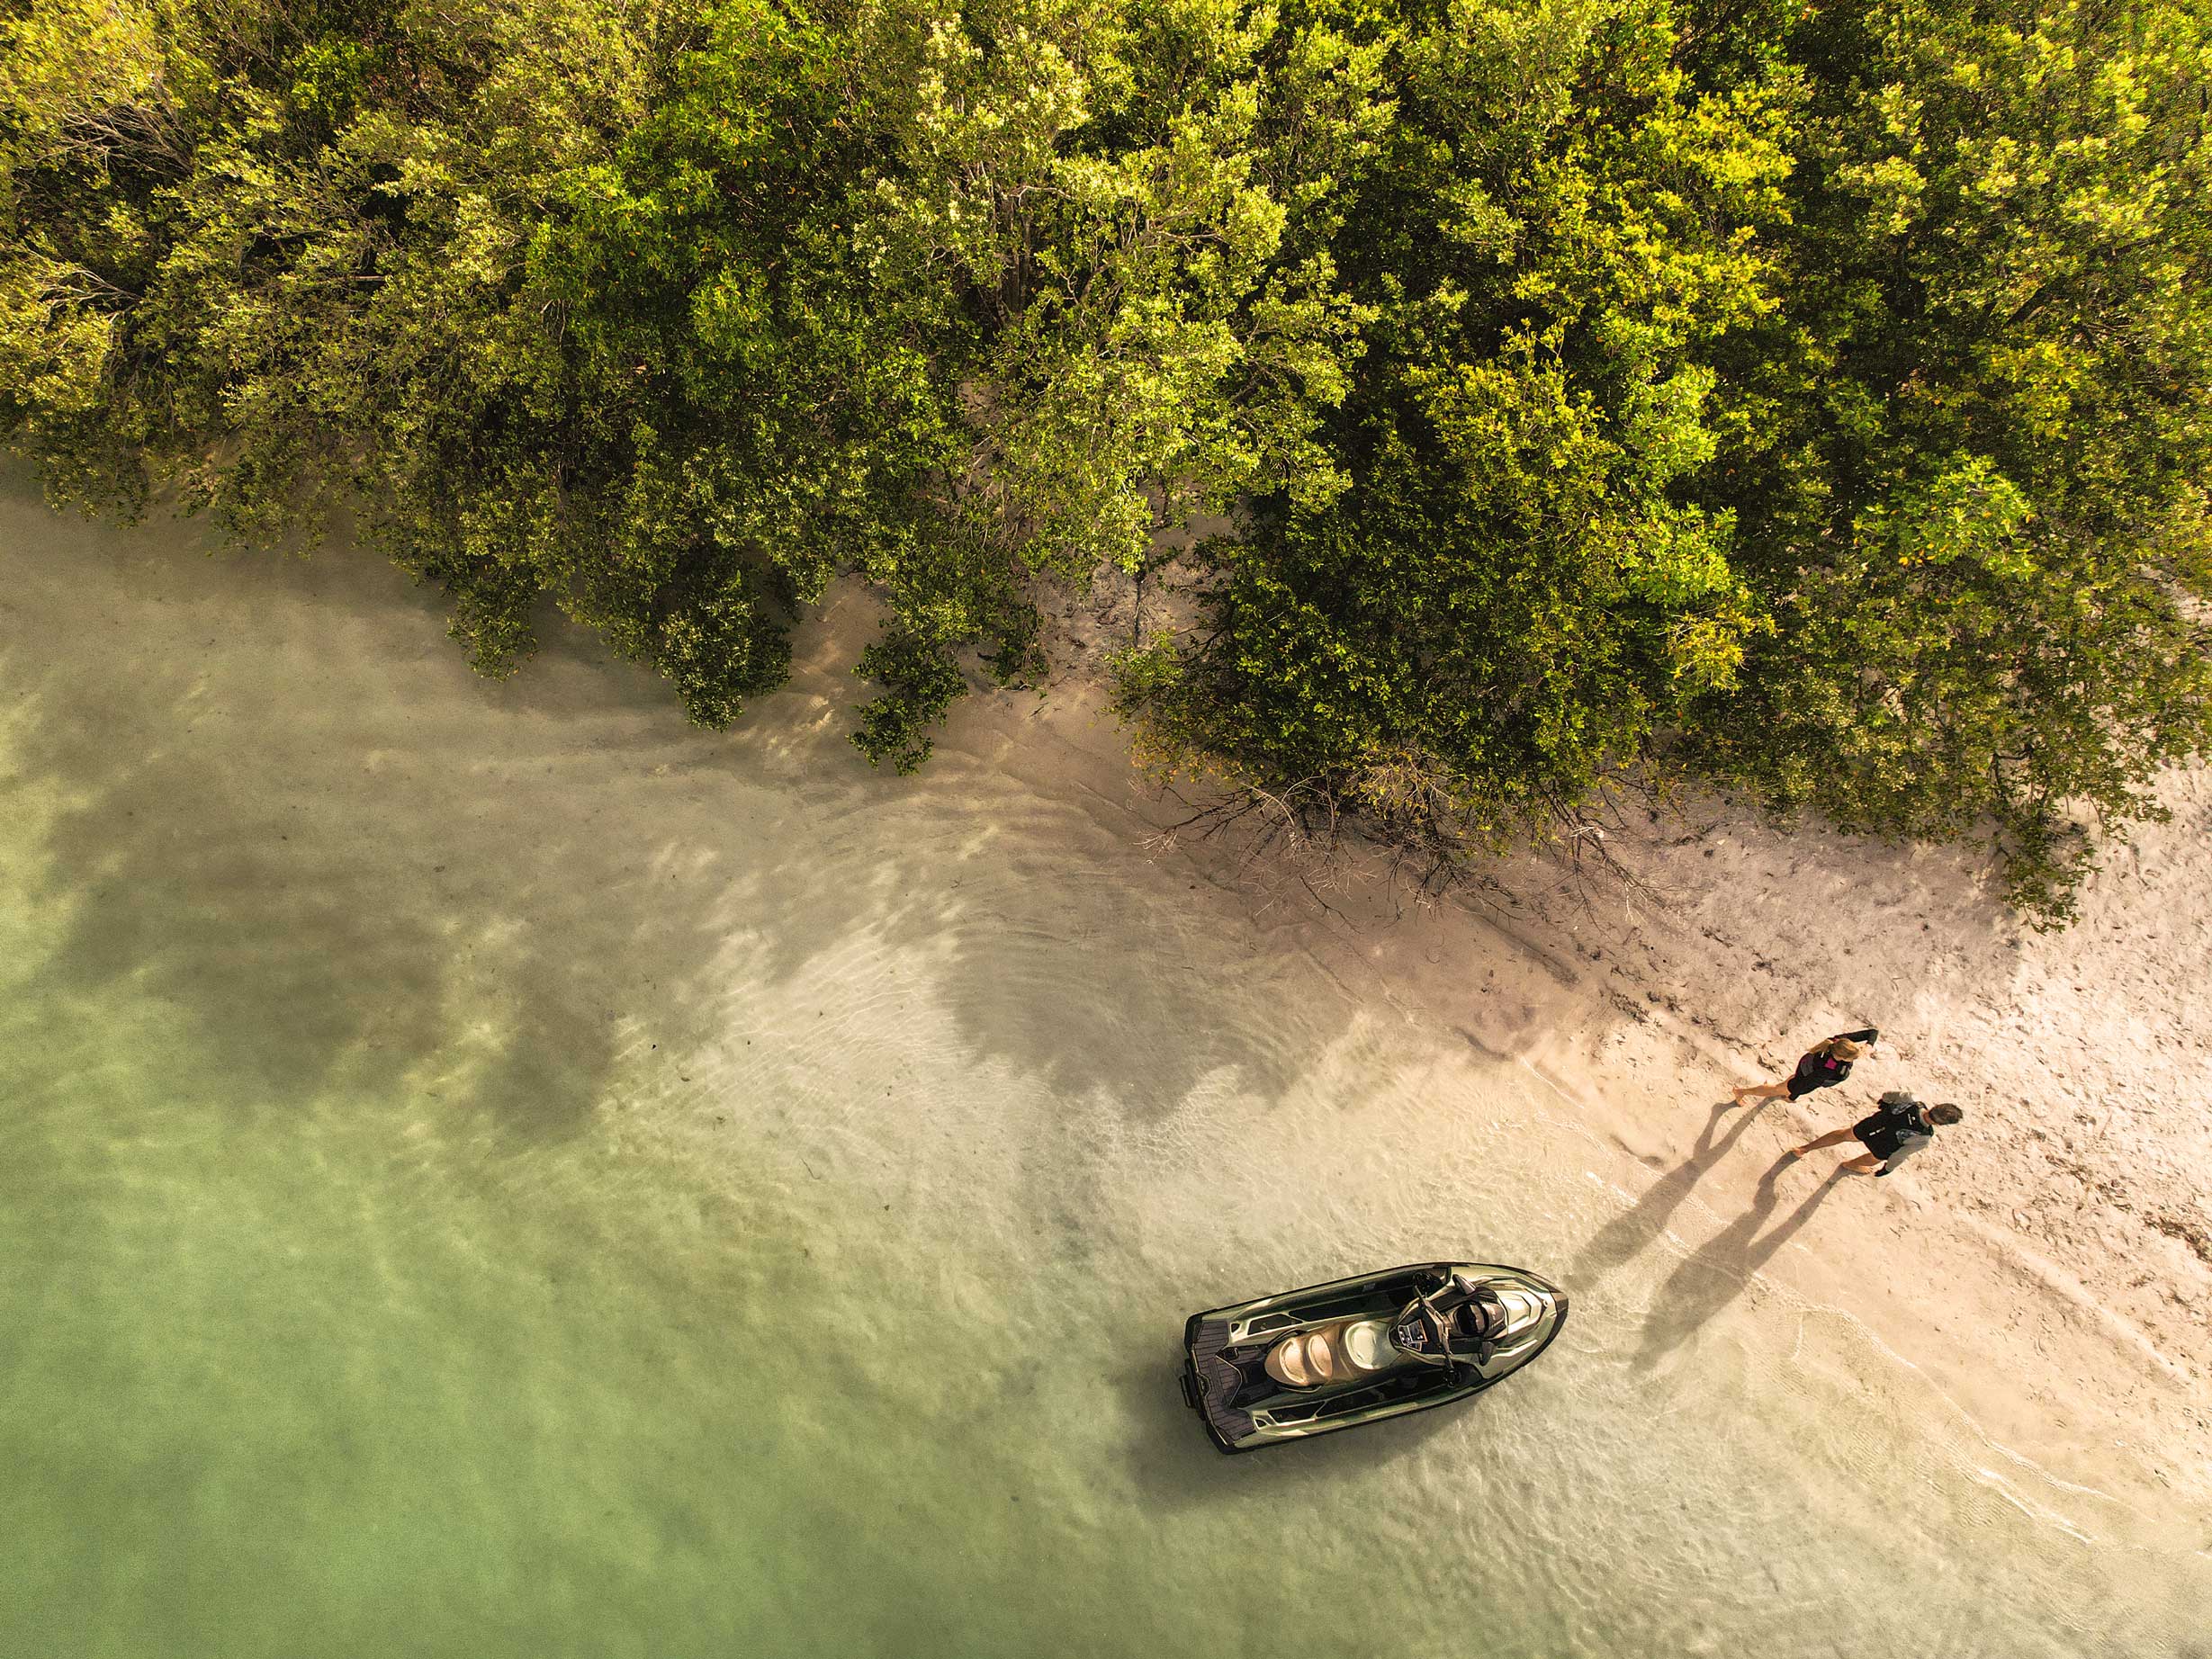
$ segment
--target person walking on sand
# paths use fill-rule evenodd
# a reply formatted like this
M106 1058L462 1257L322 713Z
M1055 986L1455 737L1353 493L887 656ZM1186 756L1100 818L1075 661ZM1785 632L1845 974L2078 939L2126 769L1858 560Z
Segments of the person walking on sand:
M1810 1152L1856 1139L1866 1149L1865 1153L1840 1166L1842 1170L1886 1176L1935 1139L1935 1126L1957 1124L1964 1117L1960 1107L1948 1102L1928 1107L1905 1091L1893 1091L1881 1096L1877 1110L1846 1129L1839 1129L1789 1150L1791 1159L1802 1158Z
M1843 1082L1849 1076L1852 1065L1879 1036L1876 1028L1869 1027L1828 1038L1801 1057L1792 1076L1784 1081L1740 1087L1732 1091L1737 1106L1752 1099L1788 1099L1794 1101L1812 1090Z

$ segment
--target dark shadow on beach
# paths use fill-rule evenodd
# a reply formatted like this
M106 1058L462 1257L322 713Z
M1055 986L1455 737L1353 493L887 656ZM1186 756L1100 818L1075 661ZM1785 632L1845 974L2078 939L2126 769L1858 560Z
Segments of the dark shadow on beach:
M0 500L10 594L31 620L4 652L16 716L8 737L18 781L57 805L28 898L65 919L31 987L96 1018L152 1019L175 1060L166 1086L242 1109L288 1109L333 1091L385 1097L412 1090L443 1100L449 1076L501 1126L532 1138L571 1131L596 1102L618 1052L622 1017L706 959L711 940L643 904L643 859L598 825L598 804L562 792L563 738L551 721L502 710L503 686L472 676L444 639L433 600L362 553L328 553L311 560L214 551L202 528L168 522L130 530L54 516L13 489Z
M174 1031L178 1073L240 1105L281 1108L337 1090L372 1096L454 1082L506 1133L529 1141L574 1133L604 1099L619 1062L724 1037L744 991L877 950L926 949L949 1039L1068 1099L1155 1120L1173 1111L1200 1081L1227 1076L1265 1107L1304 1075L1353 1015L1348 998L1298 995L1297 1026L1208 1007L1296 968L1247 963L1212 918L1189 910L1184 885L1063 800L955 751L909 780L870 769L847 741L856 638L802 638L816 686L760 700L731 733L689 728L666 685L554 621L536 660L504 683L477 677L445 635L440 602L364 551L338 546L306 559L219 550L203 526L159 517L131 529L49 514L19 474L0 474L0 556L13 635L1 656L14 697L8 735L17 786L58 803L27 897L63 919L34 985L94 1018L134 1009Z
M1802 1229L1822 1201L1848 1178L1839 1165L1771 1230L1762 1233L1781 1203L1780 1176L1798 1163L1785 1155L1761 1175L1752 1206L1716 1238L1685 1257L1657 1292L1644 1323L1637 1366L1647 1370L1692 1336L1746 1288L1750 1279Z
M1665 1232L1672 1217L1697 1183L1726 1157L1759 1114L1764 1103L1741 1108L1725 1134L1714 1138L1727 1113L1738 1109L1731 1100L1716 1104L1688 1158L1652 1184L1635 1204L1614 1218L1594 1236L1570 1269L1566 1282L1578 1285L1590 1284L1640 1254Z

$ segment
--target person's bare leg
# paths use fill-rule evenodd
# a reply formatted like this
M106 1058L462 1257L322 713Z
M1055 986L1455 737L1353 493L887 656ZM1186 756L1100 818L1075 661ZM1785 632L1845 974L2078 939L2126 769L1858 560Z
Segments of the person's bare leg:
M1839 1171L1873 1174L1878 1171L1884 1161L1871 1152L1848 1161L1839 1168Z
M1740 1087L1731 1091L1736 1104L1740 1106L1751 1099L1771 1099L1782 1098L1787 1094L1788 1082L1779 1082Z
M1790 1149L1789 1156L1800 1159L1810 1152L1843 1143L1855 1139L1853 1130L1848 1127L1830 1133L1801 1145Z

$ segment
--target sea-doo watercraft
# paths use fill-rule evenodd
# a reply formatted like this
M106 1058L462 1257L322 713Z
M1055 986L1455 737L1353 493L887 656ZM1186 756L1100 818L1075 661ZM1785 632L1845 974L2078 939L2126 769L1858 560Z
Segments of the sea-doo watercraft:
M1222 1452L1237 1453L1445 1404L1485 1389L1534 1359L1553 1339L1566 1320L1569 1298L1548 1281L1519 1269L1484 1264L1419 1263L1332 1282L1195 1314L1186 1323L1182 1393Z

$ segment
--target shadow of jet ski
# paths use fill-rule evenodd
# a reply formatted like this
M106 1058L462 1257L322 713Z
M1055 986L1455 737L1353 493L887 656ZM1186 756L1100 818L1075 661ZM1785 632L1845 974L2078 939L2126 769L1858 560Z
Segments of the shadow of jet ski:
M1494 1265L1437 1262L1402 1266L1194 1314L1185 1325L1184 1402L1200 1412L1215 1444L1225 1453L1238 1453L1443 1405L1480 1392L1531 1361L1552 1341L1566 1320L1569 1298L1553 1285L1522 1269Z

